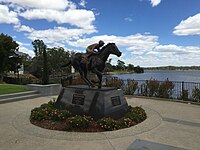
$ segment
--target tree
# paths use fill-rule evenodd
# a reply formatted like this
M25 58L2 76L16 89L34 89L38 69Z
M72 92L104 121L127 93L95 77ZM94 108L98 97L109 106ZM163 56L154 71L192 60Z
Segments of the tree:
M134 65L130 64L129 63L127 67L128 71L134 71Z
M120 60L118 60L117 63L117 69L120 70L125 70L125 62Z
M47 53L46 51L47 47L42 40L36 39L38 40L34 40L32 43L34 49L33 49L35 53L35 59L34 57L33 62L37 65L35 66L36 72L37 74L38 72L41 73L42 80L42 84L48 84L49 80L49 75L47 61ZM40 66L42 63L42 69Z
M137 73L144 73L144 69L139 66L135 67L134 68L134 72Z
M38 40L34 40L32 43L34 49L33 49L35 53L35 56L38 57L42 56L44 51L46 48L46 46L42 40L36 39Z
M16 53L14 52L18 50L18 46L20 46L16 43L17 42L13 40L12 37L8 36L9 35L4 35L2 32L0 35L0 61L1 59L0 64L0 82L3 82L3 76L4 72L8 71L10 67L9 61L11 58L11 57Z
M110 58L107 62L106 60L106 65L104 70L105 72L109 72L113 71L111 62L112 60L112 58Z
M48 48L47 50L48 64L49 68L48 66L50 74L54 74L59 75L57 74L61 73L61 66L66 63L69 62L69 58L70 54L69 52L64 50L64 48L60 47L56 48L58 47L53 47L55 48ZM70 68L66 67L68 68L63 68L65 69L64 71L69 73L70 72Z

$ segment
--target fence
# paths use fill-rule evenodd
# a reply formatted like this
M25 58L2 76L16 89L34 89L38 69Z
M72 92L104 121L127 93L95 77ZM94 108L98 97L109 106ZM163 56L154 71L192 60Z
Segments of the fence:
M107 86L112 86L123 89L125 93L125 94L130 95L141 96L156 97L172 99L177 99L187 101L197 102L200 103L200 83L188 82L180 82L165 80L167 81L147 80L129 80L131 79L124 80L116 78L104 78L103 81L106 87Z

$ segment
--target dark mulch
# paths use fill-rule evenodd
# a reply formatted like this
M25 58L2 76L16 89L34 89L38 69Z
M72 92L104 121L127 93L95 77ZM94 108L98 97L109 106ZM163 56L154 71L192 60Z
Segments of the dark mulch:
M51 120L40 120L42 121L35 120L31 120L31 123L42 128L53 130L65 131L80 132L102 132L106 130L102 129L94 120L92 123L91 122L88 128L79 128L73 129L75 128L69 128L71 127L67 126L66 120L62 121L57 121L55 122Z

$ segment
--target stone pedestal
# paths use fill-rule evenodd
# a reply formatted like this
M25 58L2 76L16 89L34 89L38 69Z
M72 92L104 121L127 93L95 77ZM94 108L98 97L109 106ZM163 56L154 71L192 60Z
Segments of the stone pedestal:
M104 117L111 117L115 119L118 119L124 116L128 109L128 105L123 93L124 92L120 89L116 89L111 87L104 87L100 89L94 88L88 88L88 86L82 85L75 85L77 86L72 86L64 87L61 91L57 99L56 103L56 107L60 109L67 109L76 114L83 115L83 114L92 116L93 118L98 119Z

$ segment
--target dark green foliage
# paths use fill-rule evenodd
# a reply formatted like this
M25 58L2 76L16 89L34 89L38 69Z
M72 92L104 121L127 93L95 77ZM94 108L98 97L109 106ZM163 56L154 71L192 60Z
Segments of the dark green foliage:
M16 67L17 62L14 62L13 61L15 60L11 60L12 56L16 55L15 54L15 50L16 51L18 50L18 46L20 46L16 43L17 42L13 40L12 37L8 36L9 35L4 35L2 32L0 35L0 82L4 81L3 80L3 73L9 70L12 65L11 66L11 62L12 62L15 64L15 70L17 66Z
M109 117L110 118L103 118L97 121L97 123L99 126L107 131L110 131L120 129L121 127L119 122Z
M155 80L151 80L147 81L147 90L148 88L147 96L153 97L151 96L157 96L158 94L159 85L159 81L158 81L154 79Z
M71 114L69 111L65 110L60 110L56 109L54 105L55 105L55 102L51 101L50 102L46 104L42 104L40 107L34 108L35 109L31 110L31 114L30 119L33 120L51 120L55 121L64 120L68 118L68 117L72 115Z
M162 82L160 82L154 79L155 80L151 80L147 81L144 85L143 83L143 91L142 91L144 96L156 97L165 98L170 98L172 97L172 93L174 88L174 86L173 82L172 82L167 79L166 81Z
M71 73L70 72L71 67L70 69L70 67L61 68L62 65L68 62L69 62L70 57L69 59L70 52L69 54L69 52L64 50L65 49L61 47L57 48L56 47L52 48L48 48L47 50L48 64L48 66L50 74L54 76L59 75L60 75L62 74L58 74L62 71L67 74Z
M77 116L70 117L68 118L68 122L67 122L70 126L72 128L87 128L89 126L90 120L92 118L90 118L86 116L85 116L75 115Z
M123 118L116 120L113 119L109 117L107 118L102 118L97 121L94 121L92 117L83 115L83 116L71 114L68 110L59 110L55 108L55 103L54 101L50 101L50 102L46 104L42 104L40 107L34 108L31 112L30 120L33 121L42 121L47 120L55 122L64 122L67 129L71 130L80 129L87 129L89 126L94 125L99 126L97 127L101 128L106 131L111 131L133 126L145 120L147 116L146 115L145 110L140 107L135 107L129 106L129 109L127 113Z
M134 80L127 80L127 86L125 90L125 94L128 95L134 95L135 92L138 86L138 82Z
M120 60L118 60L117 63L116 69L119 70L125 70L126 66L125 67L125 62Z
M164 82L160 84L158 93L158 97L165 98L171 98L172 94L172 89L173 91L174 86L173 82L172 82L168 80L164 81Z
M47 53L46 51L47 47L42 40L36 39L38 40L34 40L32 43L34 49L35 55L35 57L33 61L32 67L34 68L32 73L37 77L40 78L42 78L42 84L48 84L49 80L49 74L47 60L48 62L47 57ZM41 66L42 63L42 68ZM35 73L37 74L34 74Z
M134 72L137 73L144 73L144 69L139 66L135 67L134 68Z
M122 88L123 84L123 80L117 78L113 78L106 81L106 86L109 87L114 87L118 89Z
M128 118L132 120L133 122L138 123L139 123L146 119L147 115L146 116L145 110L140 107L133 107L129 106L129 111L125 116L125 118Z
M136 122L133 121L129 118L123 118L119 120L121 127L124 128L130 127L136 125Z
M135 69L134 65L130 64L128 64L127 69L127 70L131 72L134 71L134 67Z

